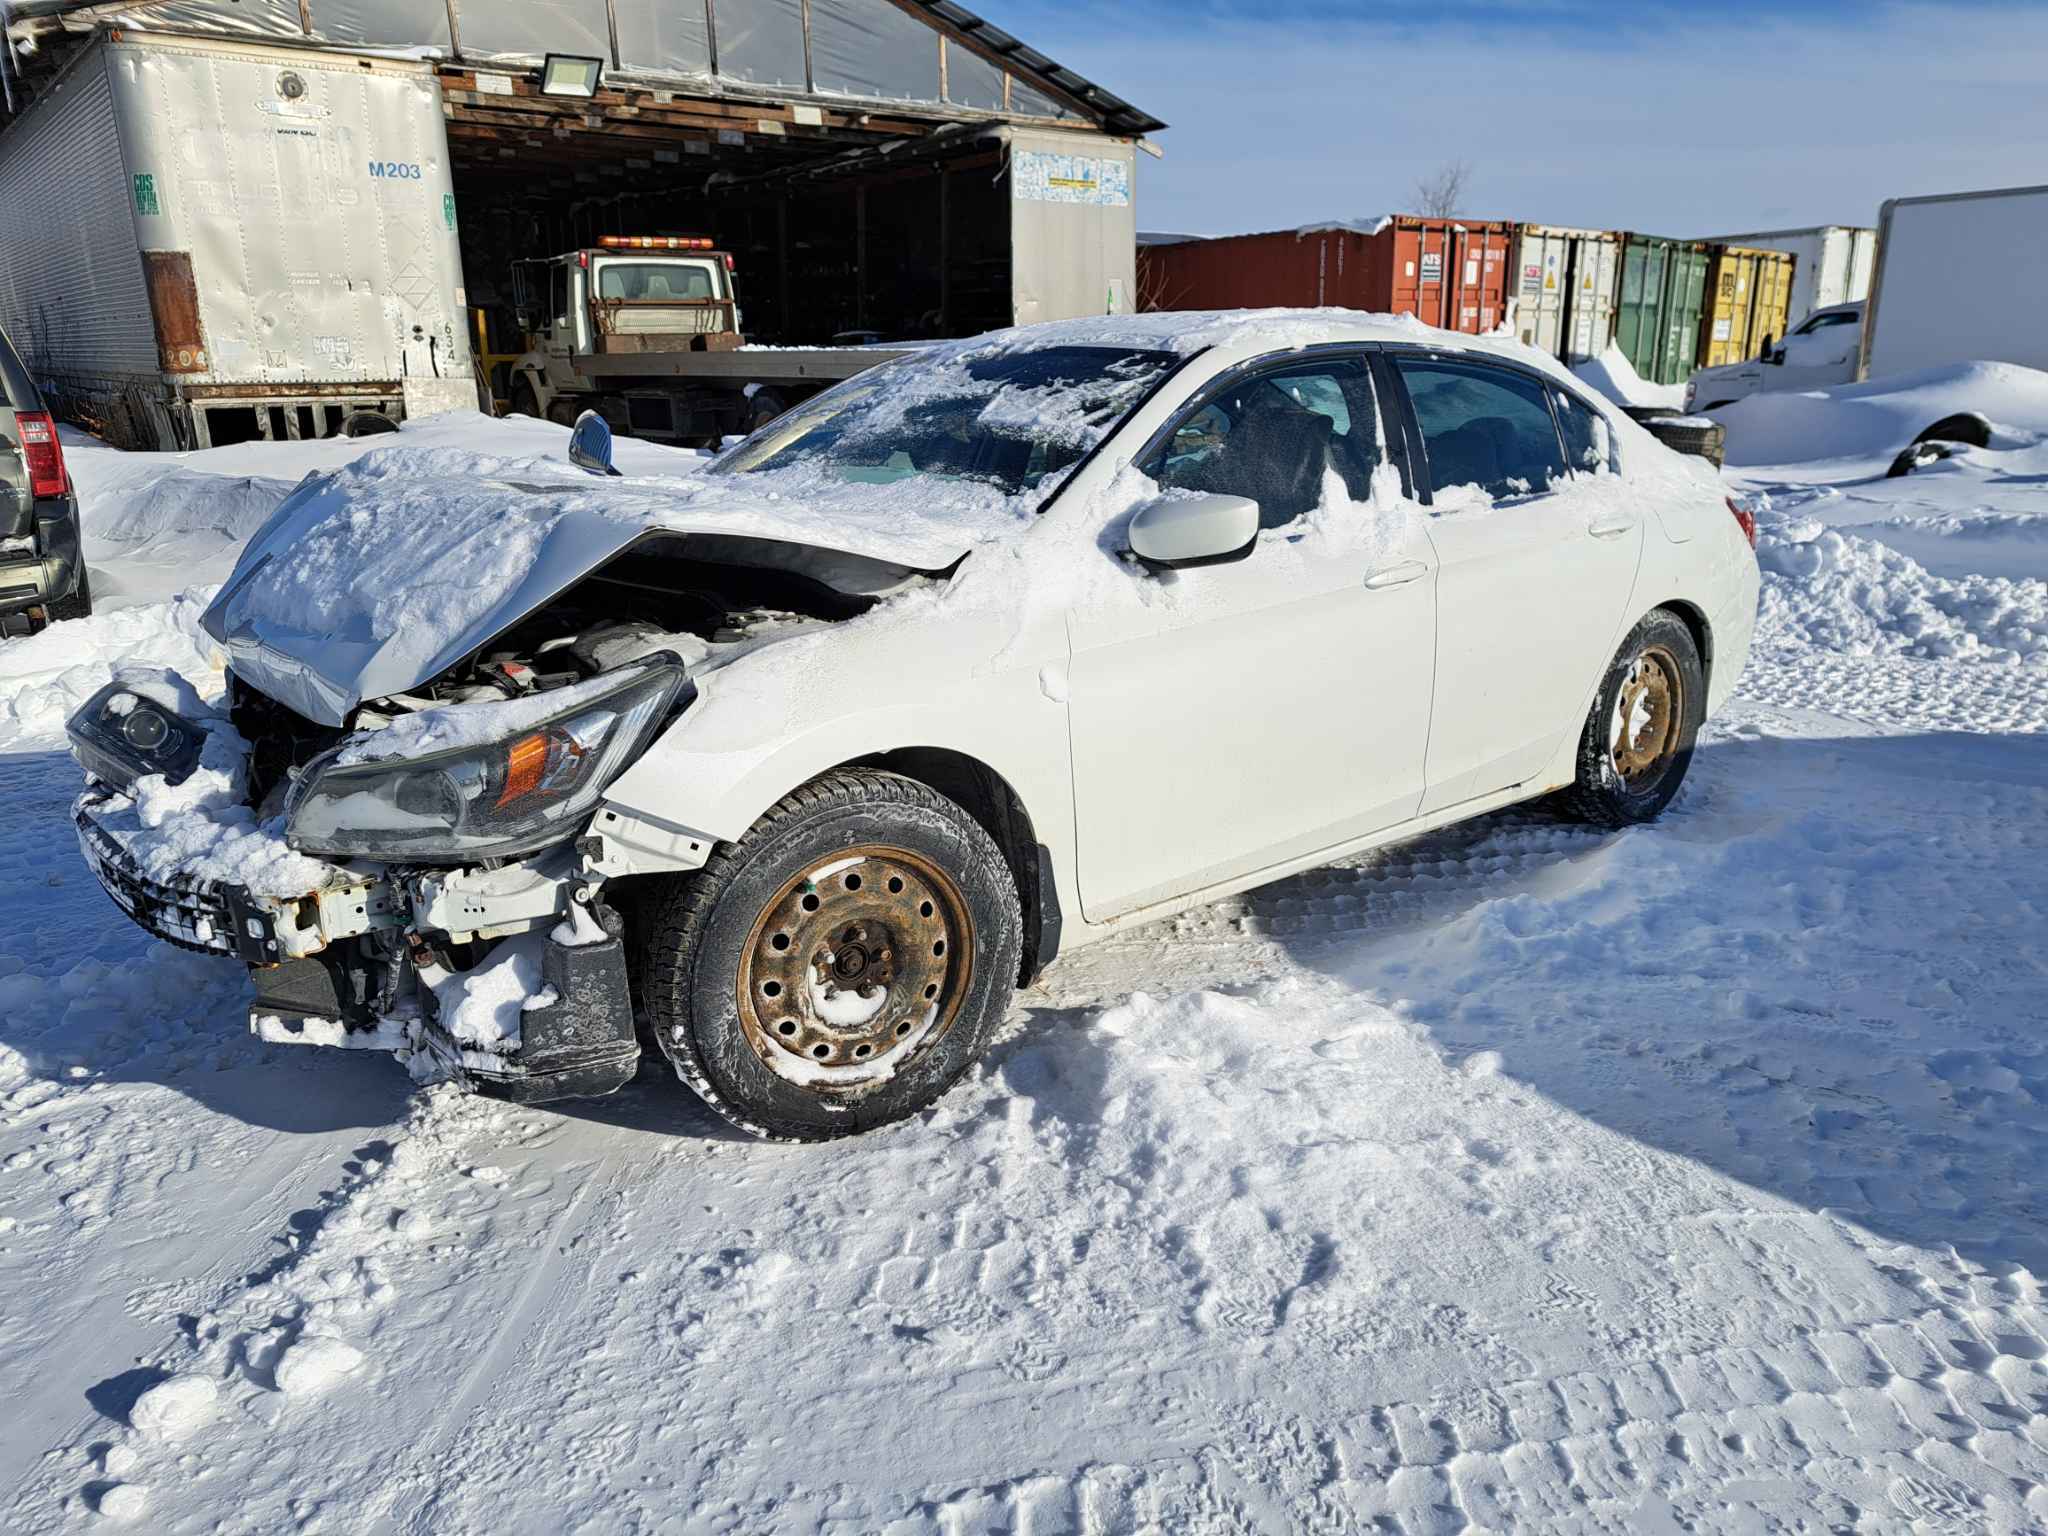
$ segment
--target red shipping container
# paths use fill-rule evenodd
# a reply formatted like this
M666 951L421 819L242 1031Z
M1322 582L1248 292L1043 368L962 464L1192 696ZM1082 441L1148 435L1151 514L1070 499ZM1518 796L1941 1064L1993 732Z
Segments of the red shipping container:
M1138 254L1140 307L1149 311L1332 306L1417 317L1443 329L1477 334L1493 330L1504 321L1516 225L1503 221L1397 215L1371 221L1139 247Z

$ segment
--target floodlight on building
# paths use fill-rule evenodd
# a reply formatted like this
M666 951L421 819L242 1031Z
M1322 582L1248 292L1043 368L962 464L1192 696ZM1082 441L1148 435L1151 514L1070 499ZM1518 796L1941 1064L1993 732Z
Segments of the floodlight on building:
M603 62L600 58L551 53L545 55L542 74L541 93L551 96L593 98L598 89Z

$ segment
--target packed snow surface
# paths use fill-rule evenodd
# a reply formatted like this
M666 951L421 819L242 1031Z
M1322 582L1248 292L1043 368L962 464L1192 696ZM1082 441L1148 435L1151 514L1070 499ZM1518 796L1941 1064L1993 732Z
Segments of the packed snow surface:
M1 645L0 1187L0 1481L8 1530L237 1530L1026 1532L1585 1531L2036 1532L2048 1527L2048 1046L2048 671L2038 645L2048 586L2048 449L2013 436L1897 481L1785 463L1730 476L1759 506L1765 614L1750 668L1665 820L1613 835L1521 808L1272 886L1075 954L1025 994L983 1068L917 1121L833 1146L740 1140L658 1068L609 1100L527 1110L410 1083L386 1058L250 1038L241 968L150 942L110 905L81 864L65 813L79 781L60 744L63 713L121 666L207 657L186 602L139 605ZM293 484L323 445L278 445L225 472ZM481 423L454 449L514 458Z

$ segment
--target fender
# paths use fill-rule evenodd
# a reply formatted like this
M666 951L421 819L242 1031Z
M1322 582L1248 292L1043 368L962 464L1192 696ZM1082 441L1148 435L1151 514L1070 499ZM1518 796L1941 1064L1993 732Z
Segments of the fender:
M1065 628L1059 616L1012 630L1016 615L985 611L950 617L943 641L935 624L892 622L822 630L768 647L700 677L698 699L609 787L592 829L620 845L620 871L699 868L715 843L736 841L785 795L831 768L915 748L939 749L973 759L1001 777L1020 799L1064 889L1074 889L1072 785L1064 688L1047 686L1043 672L1067 664ZM995 670L973 673L963 659L1005 652L1010 658Z

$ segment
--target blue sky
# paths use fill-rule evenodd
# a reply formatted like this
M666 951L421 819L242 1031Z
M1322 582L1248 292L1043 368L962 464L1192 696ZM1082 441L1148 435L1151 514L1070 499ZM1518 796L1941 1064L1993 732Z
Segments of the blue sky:
M1174 126L1160 138L1165 160L1141 159L1139 226L1216 234L1408 208L1417 177L1454 158L1472 166L1469 214L1688 235L1825 223L1871 224L1884 197L2048 181L2048 4L1857 4L1844 0L1607 5L1574 0L1435 0L1384 6L1305 0L1182 4L1159 0L984 0L983 15Z

